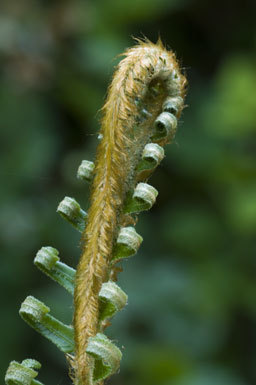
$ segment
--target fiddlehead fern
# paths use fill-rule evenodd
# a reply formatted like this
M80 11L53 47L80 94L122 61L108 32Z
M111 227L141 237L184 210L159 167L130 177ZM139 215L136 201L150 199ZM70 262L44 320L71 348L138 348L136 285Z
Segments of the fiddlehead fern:
M102 138L98 148L94 172L94 178L92 187L91 202L86 228L83 234L83 252L77 270L75 289L75 309L74 322L76 350L74 359L76 384L88 385L92 382L92 372L93 364L86 352L89 338L94 336L103 328L99 319L99 292L103 283L111 277L113 265L113 258L118 260L115 255L116 245L124 230L132 232L133 228L121 228L130 220L124 212L124 207L130 191L134 190L136 182L146 180L150 172L137 171L146 145L153 140L161 146L171 141L175 133L178 117L182 110L185 91L185 78L180 72L177 62L173 53L164 49L160 41L155 45L149 42L143 42L139 41L139 45L127 51L114 76L103 112L101 133ZM152 205L146 201L146 209ZM136 199L136 188L132 197ZM135 204L134 211L140 211ZM132 242L127 233L126 237ZM145 205L145 200L140 199ZM137 187L142 186L141 182Z
M122 353L103 333L108 324L108 319L127 304L127 296L115 283L119 269L116 265L119 261L136 253L142 241L142 237L136 232L132 215L151 208L155 201L158 193L156 189L146 183L151 174L164 157L164 145L172 141L184 103L186 80L179 68L174 53L165 49L160 40L157 44L138 40L138 45L126 51L125 57L119 64L109 89L107 100L103 109L102 125L95 163L83 160L78 170L78 178L92 183L89 210L87 214L73 198L66 197L59 205L56 211L82 233L82 254L76 271L59 260L58 251L48 246L39 250L34 261L36 266L46 274L65 288L74 298L75 309L73 327L64 324L48 314L50 309L40 301L29 295L23 303L19 312L22 318L43 335L58 346L67 356L72 368L73 385L85 385L100 384L118 369ZM34 379L37 373L33 370L39 366L28 367L26 359L22 364L11 363L6 375L6 384L31 385L39 383Z

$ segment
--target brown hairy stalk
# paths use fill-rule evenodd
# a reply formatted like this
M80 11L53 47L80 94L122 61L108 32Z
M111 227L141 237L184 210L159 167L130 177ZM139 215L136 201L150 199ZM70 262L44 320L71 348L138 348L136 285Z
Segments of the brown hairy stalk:
M92 186L87 225L82 238L83 244L83 250L77 270L75 288L75 313L74 318L75 340L76 349L73 364L76 385L88 385L92 383L92 360L86 353L88 338L95 335L100 330L99 317L99 305L98 296L102 283L108 280L111 273L110 264L114 244L120 227L128 220L122 213L123 204L128 191L134 187L135 181L135 169L145 145L149 141L154 121L161 111L163 101L168 96L179 96L184 97L186 80L180 71L174 53L165 49L160 40L155 44L148 41L138 41L138 45L126 51L123 59L118 66L109 89L107 100L103 109L103 115L101 131L102 138L97 150L94 181ZM165 138L160 144L166 144Z

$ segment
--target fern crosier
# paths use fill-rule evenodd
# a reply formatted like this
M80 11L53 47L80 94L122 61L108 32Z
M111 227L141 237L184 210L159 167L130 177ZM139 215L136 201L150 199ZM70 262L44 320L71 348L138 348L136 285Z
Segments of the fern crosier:
M177 121L183 109L186 86L186 80L179 67L173 52L166 50L160 40L155 45L149 41L137 40L137 45L125 52L124 58L119 64L112 80L103 112L99 143L95 163L84 160L78 169L78 178L92 182L91 190L90 207L88 215L73 198L67 197L59 204L57 211L78 230L82 233L82 254L76 271L60 261L59 254L55 248L49 246L41 248L34 259L35 265L47 275L65 288L74 298L75 308L73 326L66 325L52 316L49 307L34 297L28 296L22 304L19 313L28 324L56 345L67 357L71 367L71 375L74 385L102 385L105 379L118 370L122 354L118 348L105 336L104 331L109 324L109 319L127 304L127 296L115 282L120 268L116 265L121 259L136 253L143 238L138 235L134 227L136 220L132 215L150 209L156 200L157 190L146 183L152 172L164 157L164 145L172 141L176 132ZM20 363L11 361L5 377L6 385L43 385L35 379L40 365L36 360L27 359Z
M130 221L124 209L125 202L130 191L132 191L138 181L143 181L148 178L150 172L146 171L138 172L137 169L144 147L152 140L162 146L173 139L175 131L175 124L170 123L171 127L168 132L168 106L178 118L183 107L186 79L181 73L173 52L167 51L159 40L156 45L148 41L144 42L140 41L137 46L126 51L124 59L120 62L109 89L108 97L103 110L102 128L100 133L102 138L98 147L91 196L91 203L86 227L83 236L83 252L77 269L74 300L75 304L74 324L76 349L74 362L75 378L75 384L89 385L91 381L93 362L86 352L88 339L104 329L104 324L99 319L99 293L101 286L113 276L115 270L112 263L114 246L121 227L127 225ZM167 120L154 122L161 113L164 102L167 116L162 116Z

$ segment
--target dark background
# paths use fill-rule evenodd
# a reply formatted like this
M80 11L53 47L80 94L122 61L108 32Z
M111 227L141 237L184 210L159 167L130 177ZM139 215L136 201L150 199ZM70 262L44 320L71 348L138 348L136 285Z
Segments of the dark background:
M32 294L51 307L52 314L67 322L72 320L72 300L69 295L37 270L32 261L39 247L50 245L59 249L63 261L75 267L79 257L79 235L55 213L57 205L65 195L75 197L84 208L88 209L88 187L76 179L76 172L81 160L94 158L101 109L114 66L119 61L115 57L134 43L132 37L146 36L155 42L160 34L164 43L176 52L188 77L189 85L186 108L181 119L175 143L166 147L166 157L151 179L160 194L152 211L140 215L137 230L145 239L137 255L123 263L124 272L120 274L119 284L129 295L129 306L115 317L107 333L122 349L124 355L119 375L114 375L108 383L115 385L251 385L256 384L256 237L256 54L256 5L255 1L155 0L54 1L6 0L0 4L0 131L1 138L0 167L1 187L0 191L1 293L1 337L0 366L2 379L10 360L34 357L43 364L38 379L46 385L70 385L65 358L54 346L31 329L19 318L18 309L26 296Z

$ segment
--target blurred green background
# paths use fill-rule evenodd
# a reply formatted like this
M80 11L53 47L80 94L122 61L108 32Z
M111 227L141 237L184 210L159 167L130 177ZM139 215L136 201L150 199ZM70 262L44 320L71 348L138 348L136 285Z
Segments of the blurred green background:
M31 293L51 307L54 315L67 322L72 320L72 300L66 292L35 269L32 261L39 247L50 245L59 249L63 261L75 267L80 254L79 235L55 213L57 205L65 195L75 197L84 208L88 208L88 187L76 180L76 170L82 159L94 159L100 113L114 67L120 59L115 57L134 43L132 37L146 36L155 42L160 34L165 44L176 52L189 80L187 105L180 122L175 143L166 148L166 158L150 180L159 191L157 202L152 211L140 215L137 230L145 238L138 255L123 263L124 272L120 274L119 284L129 295L129 306L115 317L107 333L122 349L124 355L119 375L114 375L108 383L114 385L250 385L256 384L256 190L256 53L256 4L254 0L227 1L181 0L50 0L5 0L0 4L0 139L1 213L0 217L1 267L0 271L1 293L1 331L0 370L2 379L10 360L31 357L38 359L43 365L38 379L46 384L70 385L65 358L57 349L31 329L18 317L19 304Z

